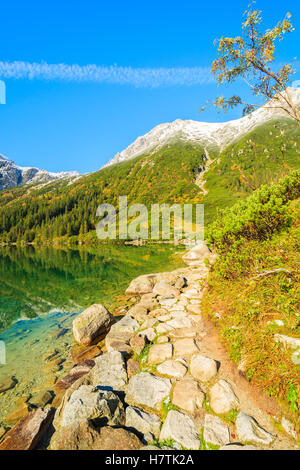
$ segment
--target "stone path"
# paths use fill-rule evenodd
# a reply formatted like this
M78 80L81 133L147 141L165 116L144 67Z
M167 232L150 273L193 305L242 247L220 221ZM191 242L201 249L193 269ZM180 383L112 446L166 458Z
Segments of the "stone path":
M65 445L65 436L69 435L68 448L83 448L84 432L95 443L93 448L104 448L100 437L105 431L108 442L115 442L113 435L117 430L109 425L122 426L123 440L129 448L157 449L223 449L227 450L288 449L298 449L293 426L284 416L281 430L273 424L282 418L275 403L250 385L229 359L212 325L201 316L201 305L208 269L202 258L212 256L204 246L190 251L185 258L190 266L168 273L142 276L132 281L126 292L135 296L136 301L123 318L112 326L105 339L107 352L94 359L95 365L74 382L66 380L70 385L55 415L54 424L55 431L50 443L51 449L62 449ZM100 426L99 432L91 427L91 422Z
M296 449L297 445L291 433L280 433L274 425L273 417L278 410L274 402L253 388L245 378L241 376L235 365L230 361L213 327L201 314L201 301L209 268L191 256L189 268L175 271L168 276L163 274L157 280L152 292L142 295L139 302L127 313L140 324L133 334L128 344L132 346L145 339L144 347L135 358L138 373L130 378L126 389L125 402L149 413L160 411L160 417L163 421L159 437L154 433L155 439L186 448L193 449L203 447L209 448L246 449L251 442L252 449ZM108 352L114 348L111 342L112 332L107 336ZM147 311L141 320L140 314L145 306ZM120 345L116 345L116 350L121 350ZM147 307L152 302L151 308Z

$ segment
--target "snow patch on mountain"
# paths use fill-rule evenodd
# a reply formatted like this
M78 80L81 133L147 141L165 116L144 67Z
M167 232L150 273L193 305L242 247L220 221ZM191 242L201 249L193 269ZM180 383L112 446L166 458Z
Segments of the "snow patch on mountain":
M0 154L0 190L8 189L25 184L40 183L48 183L48 182L60 179L65 178L71 179L80 176L77 171L63 172L56 173L43 170L33 167L21 167L15 164L14 162L3 155Z
M178 119L172 122L158 125L145 135L137 138L131 145L121 152L117 154L106 164L102 168L129 160L149 151L159 148L173 140L180 140L193 142L203 146L208 149L212 147L216 148L220 151L227 147L228 145L254 129L258 126L271 120L277 117L288 117L288 115L283 109L277 108L278 104L273 99L249 115L239 119L221 123L209 123L190 120L184 120ZM299 108L300 102L300 88L288 88L294 104Z

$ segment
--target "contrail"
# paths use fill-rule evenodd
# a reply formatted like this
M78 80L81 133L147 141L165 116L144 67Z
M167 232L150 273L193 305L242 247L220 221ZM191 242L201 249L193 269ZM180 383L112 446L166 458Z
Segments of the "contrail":
M21 79L51 81L82 82L106 83L110 84L129 85L136 87L152 88L166 86L186 86L199 85L213 83L214 79L210 71L210 67L190 67L150 68L140 68L124 67L115 65L111 66L100 66L93 64L83 66L77 65L60 64L34 63L16 61L12 62L0 62L0 79Z

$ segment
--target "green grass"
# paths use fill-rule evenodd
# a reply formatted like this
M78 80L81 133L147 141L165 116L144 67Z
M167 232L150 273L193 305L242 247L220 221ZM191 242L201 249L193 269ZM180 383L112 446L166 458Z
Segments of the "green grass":
M221 447L207 442L204 439L204 428L202 428L199 436L200 440L200 450L217 450Z
M163 422L164 422L166 418L169 411L172 410L178 410L178 406L177 408L171 401L169 395L162 400L161 407L161 417Z

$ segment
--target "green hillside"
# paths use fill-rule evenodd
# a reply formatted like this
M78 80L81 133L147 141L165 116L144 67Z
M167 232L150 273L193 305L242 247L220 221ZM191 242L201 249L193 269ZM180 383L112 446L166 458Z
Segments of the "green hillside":
M286 176L280 183L261 187L252 195L223 212L211 226L208 235L208 242L215 248L219 255L211 270L206 293L203 297L203 310L214 322L229 352L231 359L238 364L240 369L247 379L286 405L292 417L296 422L300 409L300 387L299 380L300 364L299 351L286 348L277 340L275 334L284 335L299 340L300 336L299 310L300 306L300 279L299 274L300 258L299 251L300 229L300 171L295 171Z
M210 150L209 156L211 163L205 175L205 187L208 192L205 196L202 189L196 182L200 172L207 163L204 148L196 144L181 141L173 142L152 153L145 154L123 163L117 164L81 178L73 183L63 180L42 186L38 185L22 186L0 193L0 242L5 243L28 242L40 243L51 242L62 243L66 241L97 242L95 227L97 223L96 209L100 203L111 203L117 207L119 195L128 195L128 203L144 203L149 207L151 203L205 203L205 219L208 224L216 217L217 209L232 205L235 201L250 194L262 184L277 180L292 169L299 168L300 136L300 126L288 119L272 121L256 129L218 154L215 150Z
M206 174L206 187L208 194L205 198L205 206L208 222L212 221L216 213L216 209L231 206L237 199L246 197L263 184L268 184L275 182L290 171L300 167L300 125L290 119L280 118L256 128L221 152Z

